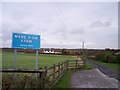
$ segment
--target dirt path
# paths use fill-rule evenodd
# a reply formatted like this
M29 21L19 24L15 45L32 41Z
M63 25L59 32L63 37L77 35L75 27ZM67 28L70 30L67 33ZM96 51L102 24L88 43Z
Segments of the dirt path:
M92 69L94 70L84 70L78 71L72 75L71 84L73 88L118 88L118 80L114 79L115 78L110 78L102 73L102 72L97 69Z

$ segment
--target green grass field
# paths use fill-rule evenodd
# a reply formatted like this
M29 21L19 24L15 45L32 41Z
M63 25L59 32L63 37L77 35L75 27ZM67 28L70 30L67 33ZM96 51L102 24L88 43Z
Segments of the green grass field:
M49 66L53 66L51 65L56 64L63 61L68 60L72 60L76 59L76 56L72 56L58 55L52 55L46 54L48 55L44 54L39 54L38 59L39 65L38 63L39 68L42 67ZM22 68L35 69L36 61L36 55L34 54L29 54L21 53L17 53L17 68ZM14 62L14 52L2 52L2 68L13 68Z

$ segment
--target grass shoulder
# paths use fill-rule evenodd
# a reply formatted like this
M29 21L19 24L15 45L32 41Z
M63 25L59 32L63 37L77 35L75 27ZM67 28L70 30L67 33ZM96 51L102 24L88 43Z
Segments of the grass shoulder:
M94 68L89 64L87 62L84 67L85 68L80 69L83 70L90 70Z
M119 65L118 63L110 63L98 61L97 62L110 68L116 71L120 71L120 69L119 67L118 69Z

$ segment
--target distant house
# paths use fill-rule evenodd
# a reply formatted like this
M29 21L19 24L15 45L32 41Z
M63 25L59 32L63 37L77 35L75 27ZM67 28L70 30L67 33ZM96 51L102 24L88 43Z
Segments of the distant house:
M45 50L44 53L54 53L54 51L49 51Z
M42 52L44 53L55 54L59 54L63 53L54 49L47 49Z

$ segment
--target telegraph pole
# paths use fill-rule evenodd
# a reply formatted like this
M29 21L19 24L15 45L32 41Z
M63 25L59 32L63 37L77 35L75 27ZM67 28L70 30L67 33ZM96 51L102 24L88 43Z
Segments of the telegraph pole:
M84 48L84 42L82 42L82 54L83 56Z
M82 42L82 48L84 51L84 42Z
M86 64L85 55L84 57L85 53L84 50L84 46L85 44L83 40L82 45L82 52L84 65Z

